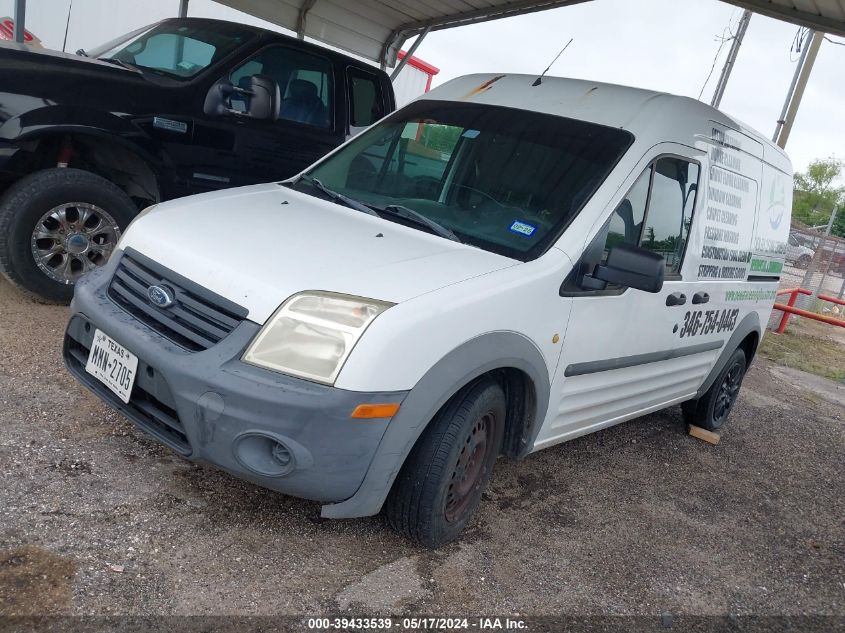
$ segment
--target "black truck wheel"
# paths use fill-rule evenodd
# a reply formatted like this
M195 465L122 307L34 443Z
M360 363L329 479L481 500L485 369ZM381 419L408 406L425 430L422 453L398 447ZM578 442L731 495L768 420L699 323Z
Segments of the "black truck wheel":
M456 539L474 513L492 474L493 467L503 442L506 408L506 398L501 386L491 379L484 379L469 386L452 398L437 415L414 446L395 482L385 505L387 520L395 530L428 547L436 547Z
M708 390L700 398L682 403L682 411L685 422L712 431L720 429L725 423L734 405L746 372L747 362L743 349L738 349L733 352L727 363Z
M121 233L138 211L132 201L117 185L93 173L71 168L53 168L30 174L10 187L0 202L0 270L10 282L39 299L66 304L72 298L73 286L80 276L104 264L114 250Z

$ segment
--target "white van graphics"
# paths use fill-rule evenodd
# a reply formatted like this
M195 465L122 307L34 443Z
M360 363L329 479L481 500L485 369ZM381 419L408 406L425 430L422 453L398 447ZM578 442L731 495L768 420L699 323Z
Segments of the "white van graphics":
M384 512L393 528L430 547L456 539L474 514L498 457L520 459L535 451L666 407L680 404L686 421L715 431L727 420L770 313L788 235L792 169L784 153L759 134L697 100L587 81L514 75L474 75L453 80L379 122L291 180L180 199L145 210L126 231L112 260L78 283L63 349L67 367L82 383L144 430L190 460L211 464L270 489L322 502L323 517L351 518ZM108 379L112 360L123 379Z

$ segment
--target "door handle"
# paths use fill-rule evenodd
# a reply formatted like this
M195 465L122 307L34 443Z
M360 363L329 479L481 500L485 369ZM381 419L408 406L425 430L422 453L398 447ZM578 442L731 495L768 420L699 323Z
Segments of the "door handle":
M686 295L680 292L676 292L667 296L666 301L666 306L680 306L686 304Z
M705 304L709 302L710 298L709 294L705 292L698 292L694 294L692 301L693 304Z

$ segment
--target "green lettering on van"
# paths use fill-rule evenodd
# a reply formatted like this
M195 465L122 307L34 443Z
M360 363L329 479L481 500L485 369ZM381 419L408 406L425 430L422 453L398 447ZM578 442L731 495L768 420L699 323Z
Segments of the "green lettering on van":
M780 273L783 268L783 262L775 261L753 258L751 262L751 271L755 272L772 273Z

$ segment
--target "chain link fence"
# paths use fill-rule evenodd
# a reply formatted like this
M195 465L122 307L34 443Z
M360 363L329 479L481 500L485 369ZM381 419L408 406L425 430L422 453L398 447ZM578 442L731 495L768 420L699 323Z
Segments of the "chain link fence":
M845 309L834 304L819 300L818 295L825 295L841 299L845 297L845 239L806 227L793 226L790 232L785 264L781 273L780 288L804 288L812 292L810 296L800 295L794 307L845 320ZM769 328L776 329L784 313L774 309L769 320ZM777 300L785 303L788 297L781 297Z
M822 231L801 227L793 226L790 235L785 266L781 274L780 289L803 288L813 293L808 296L802 295L797 298L796 307L836 318L845 319L845 310L840 306L817 299L818 294L835 297L840 299L845 298L845 239L831 235L827 235ZM769 328L776 329L783 315L781 311L775 310L769 322ZM787 297L783 297L777 300L784 302Z

